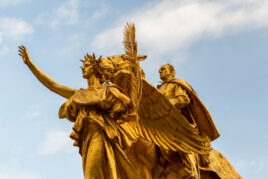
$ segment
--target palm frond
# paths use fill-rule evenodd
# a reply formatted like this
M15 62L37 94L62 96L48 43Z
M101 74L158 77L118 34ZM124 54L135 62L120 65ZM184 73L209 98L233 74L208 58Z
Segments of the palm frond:
M125 52L129 59L131 59L133 63L136 63L137 55L137 44L135 34L135 27L133 23L127 23L124 30L124 41L123 39L124 48Z
M124 29L124 41L123 39L124 48L127 58L127 59L131 64L133 68L132 70L133 76L134 77L130 79L129 84L129 95L133 103L134 107L137 112L139 105L139 104L141 97L141 91L142 87L141 78L141 70L137 57L137 43L135 35L135 27L133 23L127 23Z

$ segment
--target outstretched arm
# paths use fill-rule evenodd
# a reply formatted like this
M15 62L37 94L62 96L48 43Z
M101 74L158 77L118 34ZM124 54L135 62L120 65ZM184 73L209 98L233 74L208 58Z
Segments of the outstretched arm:
M54 80L40 70L30 59L30 57L26 47L22 46L19 46L19 54L22 58L24 62L29 68L39 81L45 86L52 91L60 95L65 98L69 98L74 94L76 90L62 85L57 84Z

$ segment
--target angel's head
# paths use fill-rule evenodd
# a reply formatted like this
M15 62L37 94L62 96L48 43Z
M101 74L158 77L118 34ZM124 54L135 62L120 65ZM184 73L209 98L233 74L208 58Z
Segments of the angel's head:
M161 66L159 70L160 75L160 79L164 81L168 81L167 80L175 78L175 69L173 65L169 64L164 64L166 65Z
M104 57L106 58L101 58L99 62L101 78L102 83L103 82L107 82L105 83L111 82L112 79L114 74L117 70L117 66L115 62L109 57Z
M101 77L100 70L99 62L101 58L100 56L99 59L96 59L94 52L93 55L90 55L88 54L84 56L84 60L81 60L82 63L83 61L83 66L81 66L83 78L88 79L92 76L94 75L95 76L98 78L100 78Z
M114 75L118 70L122 70L127 69L125 70L130 70L133 68L133 64L129 61L126 54L121 54L123 55L115 55L102 58L99 60L99 64L101 71L102 79L106 82L111 82ZM138 55L137 58L140 61L142 61L148 56L144 55Z
M81 66L82 71L83 75L83 78L88 79L90 78L90 76L94 75L99 78L100 82L100 83L107 82L111 82L114 74L119 70L125 69L129 69L130 70L133 66L128 60L126 55L124 54L105 57L99 57L97 60L94 54L92 55L87 54L86 56L85 54L84 60L80 60L83 62L83 66ZM137 58L140 61L144 60L147 57L144 55L138 55Z

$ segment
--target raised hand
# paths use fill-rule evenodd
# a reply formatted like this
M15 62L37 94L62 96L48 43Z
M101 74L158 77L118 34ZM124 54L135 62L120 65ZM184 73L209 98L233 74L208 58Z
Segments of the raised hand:
M22 58L25 64L29 64L27 63L30 62L30 57L26 47L22 45L22 46L17 47L19 48L18 52L19 50L19 54Z
M64 97L65 98L70 98L76 91L76 90L56 83L53 79L41 71L30 59L30 57L26 47L24 46L19 46L18 48L19 54L22 58L24 62L35 76L42 84L52 91Z

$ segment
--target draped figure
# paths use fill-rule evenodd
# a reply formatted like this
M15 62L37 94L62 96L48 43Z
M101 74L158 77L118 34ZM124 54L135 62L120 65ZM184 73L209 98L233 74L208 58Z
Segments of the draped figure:
M134 162L135 154L143 153L138 149L131 152L136 142L143 141L141 145L145 149L149 146L143 144L148 143L156 146L162 150L187 153L205 154L211 150L209 139L199 135L195 129L167 98L148 82L142 78L143 72L140 66L139 61L145 60L146 56L137 54L137 43L135 37L135 28L134 24L126 24L124 32L124 43L125 54L106 57L99 57L98 59L93 55L88 54L84 56L82 70L82 76L87 80L88 86L86 89L74 89L57 83L33 64L25 46L19 46L19 54L25 63L40 82L49 89L68 100L60 107L59 114L59 118L65 118L74 123L70 137L74 140L74 145L79 147L79 152L82 158L82 163L85 179L123 179L152 178L151 170L153 166L160 162L156 155L146 159L152 166L147 163L143 171L137 164L141 161ZM144 171L149 175L144 175Z

